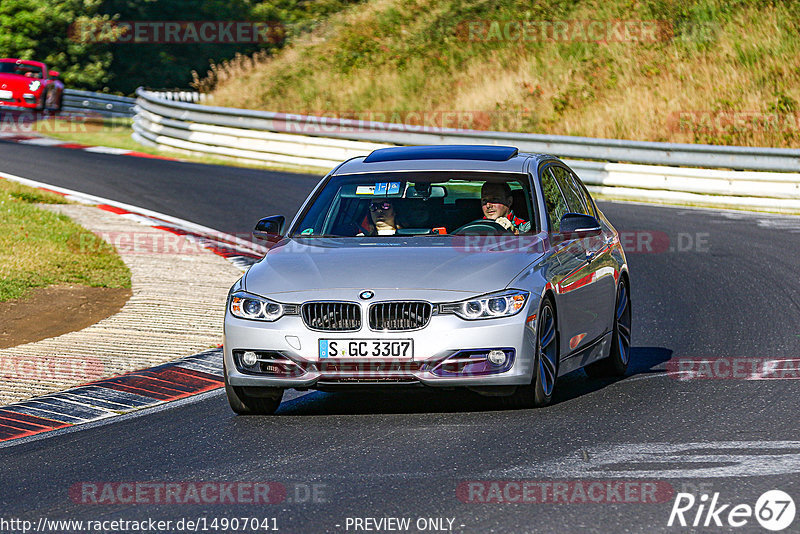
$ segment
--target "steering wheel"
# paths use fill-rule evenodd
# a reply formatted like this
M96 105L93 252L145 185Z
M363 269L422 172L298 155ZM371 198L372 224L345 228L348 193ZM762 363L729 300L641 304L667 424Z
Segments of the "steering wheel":
M511 232L498 223L489 219L477 219L465 224L451 232L451 234L478 235L503 235Z

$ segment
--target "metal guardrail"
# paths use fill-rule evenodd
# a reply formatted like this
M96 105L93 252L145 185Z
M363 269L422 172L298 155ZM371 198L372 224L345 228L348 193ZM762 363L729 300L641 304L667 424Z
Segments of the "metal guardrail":
M133 117L135 113L134 110L136 99L132 98L72 89L64 89L62 112L80 112L96 114L106 117Z
M133 138L142 144L187 152L230 157L257 163L271 162L286 165L330 169L345 159L369 153L373 150L391 145L347 140L277 133L268 127L259 130L220 126L184 119L181 112L173 112L169 106L181 104L152 97L162 104L157 104L139 99L133 124Z
M189 91L151 91L148 93L158 98L181 102L190 102L199 103L206 102L211 99L210 95L202 93Z
M139 106L169 118L206 124L291 133L301 133L314 129L324 133L325 137L407 145L422 144L463 144L467 142L485 144L510 144L525 152L558 154L564 157L644 164L788 172L800 171L800 150L792 149L663 143L535 134L418 127L407 125L299 115L199 105L185 102L168 102L140 88L136 91Z
M727 206L735 208L758 209L791 213L800 213L800 174L750 171L740 171L611 163L576 160L565 160L592 192L612 197L633 200Z
M556 154L560 157L603 161L569 161L571 165L593 192L633 199L675 201L702 204L726 205L783 211L800 211L800 150L750 147L675 144L517 133L449 129L297 115L209 106L167 98L140 88L137 92L136 114L133 122L134 138L145 144L184 151L225 156L250 161L309 166L328 169L347 158L367 154L376 148L394 145L430 144L503 144L515 146L525 152ZM622 164L617 161L628 161L636 164Z
M68 112L84 112L93 113L108 117L128 117L132 118L135 114L136 98L127 97L72 89L64 89L62 110ZM203 103L209 99L209 95L190 91L158 91L150 93L160 99L178 102Z

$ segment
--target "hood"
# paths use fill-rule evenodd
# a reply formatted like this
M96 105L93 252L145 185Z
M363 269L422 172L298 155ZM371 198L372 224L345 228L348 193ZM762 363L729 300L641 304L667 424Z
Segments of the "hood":
M20 75L9 73L0 73L0 89L5 90L9 90L21 92L37 92L43 88L46 80L38 78L32 78ZM39 87L34 90L29 90L29 84L32 82L39 82ZM1 87L6 84L5 88Z
M502 237L455 236L425 237L391 238L337 239L331 238L287 239L272 248L261 261L253 265L245 276L244 284L247 291L266 296L279 293L312 291L337 288L368 289L416 289L458 291L478 294L503 289L522 271L541 256L541 247L518 247L520 238L513 238L514 247L508 245L512 240L501 241Z

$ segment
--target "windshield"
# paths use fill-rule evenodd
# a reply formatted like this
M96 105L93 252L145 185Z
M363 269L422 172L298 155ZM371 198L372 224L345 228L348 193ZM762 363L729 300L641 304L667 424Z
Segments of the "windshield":
M415 172L333 176L305 210L290 235L294 237L388 237L410 235L441 235L465 232L472 234L495 234L505 232L519 234L535 233L537 217L531 199L529 182L526 175L505 173Z
M42 71L41 67L33 65L21 63L0 62L0 73L7 73L20 75L35 78L42 78Z

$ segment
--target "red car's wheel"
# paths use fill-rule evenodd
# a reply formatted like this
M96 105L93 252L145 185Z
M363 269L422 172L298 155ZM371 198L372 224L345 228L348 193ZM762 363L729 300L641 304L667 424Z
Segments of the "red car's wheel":
M57 97L52 98L50 102L46 102L46 108L57 113L61 111L63 103L63 92L60 92ZM51 95L55 94L55 90L46 95L50 100Z
M35 108L36 111L43 111L47 106L48 91L45 89L42 94L42 96Z

